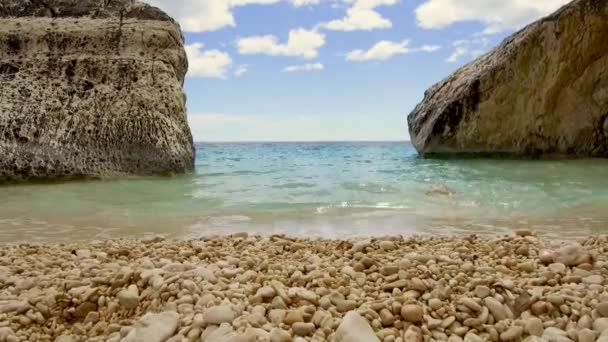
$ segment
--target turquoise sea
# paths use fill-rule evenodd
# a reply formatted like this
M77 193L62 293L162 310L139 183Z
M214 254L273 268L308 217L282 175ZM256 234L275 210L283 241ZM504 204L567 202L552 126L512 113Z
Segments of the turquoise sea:
M564 238L608 231L608 160L527 161L523 160L429 160L420 158L408 142L382 143L221 143L197 144L196 170L193 174L168 178L132 178L50 184L13 185L0 187L0 241L94 239L133 237L158 234L179 238L244 231L263 234L283 233L304 237L338 238L394 234L483 234L508 233L511 229L531 228L548 237ZM439 188L452 190L452 195L432 191Z

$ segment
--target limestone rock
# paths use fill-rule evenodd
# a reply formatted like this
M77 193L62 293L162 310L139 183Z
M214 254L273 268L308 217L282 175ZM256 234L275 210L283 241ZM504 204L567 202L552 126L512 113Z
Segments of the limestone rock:
M134 0L82 0L78 1L58 0L35 1L31 0L3 0L0 4L0 124L0 182L9 181L82 177L104 177L126 174L165 174L192 170L194 161L194 148L186 117L185 97L182 88L187 66L183 36L177 23L159 9Z
M508 308L501 303L492 297L488 297L483 300L486 306L494 317L496 321L504 320L506 319L513 318L513 315L509 308Z
M608 330L608 318L599 318L595 320L593 324L593 329L597 332L601 334L605 331Z
M343 318L336 332L335 339L336 342L380 342L367 320L354 311L350 311Z
M402 306L401 311L401 315L406 322L415 323L420 322L423 320L423 316L424 312L422 307L418 305L413 304L410 304Z
M467 154L513 155L518 156L566 155L608 157L608 79L605 74L608 64L608 2L593 0L575 0L553 14L530 25L507 39L495 49L460 69L425 92L424 98L408 117L410 135L414 146L422 155Z
M291 334L287 331L276 328L273 328L270 332L269 337L271 342L288 342L292 341Z
M577 334L578 342L594 342L596 339L596 333L589 329L583 329L577 332Z
M132 309L137 307L139 303L139 293L137 285L130 285L128 288L119 292L117 296L120 304L124 307L128 309Z
M153 314L149 313L144 316L135 324L133 328L123 340L123 342L163 342L172 336L177 328L179 321L179 314L173 311L161 312L163 313Z
M294 335L299 336L306 336L310 335L314 333L316 329L314 324L312 323L311 323L298 322L293 324L292 329Z
M403 338L404 342L422 342L424 339L421 329L413 325L412 324L405 332Z
M0 340L3 341L9 336L13 335L14 334L13 330L9 327L0 327Z
M219 325L223 323L231 323L234 319L234 313L230 307L226 305L220 305L222 306L217 306L210 308L205 311L203 315L203 319L206 324L210 324Z
M517 340L522 336L523 332L523 328L519 326L514 325L500 335L501 341L510 341Z
M591 257L588 251L585 250L584 247L577 243L573 243L563 247L557 250L554 256L555 262L563 264L567 266L577 266L581 264L591 262Z
M526 324L525 329L528 334L534 336L542 336L544 331L544 327L543 323L540 319L536 317L532 317L526 321Z
M211 326L206 329L203 333L201 337L201 342L243 342L247 340L237 334L232 327L228 324L223 324L219 327Z
M601 317L608 317L608 302L603 302L599 304L598 304L596 308Z

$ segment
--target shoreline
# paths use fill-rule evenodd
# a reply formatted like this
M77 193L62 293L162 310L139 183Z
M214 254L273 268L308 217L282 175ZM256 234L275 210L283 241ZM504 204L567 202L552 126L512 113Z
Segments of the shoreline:
M542 239L525 230L518 230L513 235L491 238L472 235L464 237L399 236L357 240L311 240L278 235L268 237L250 236L245 233L191 240L166 240L162 237L99 241L12 243L0 245L0 341L110 341L350 341L503 341L608 341L608 236L587 237L577 243Z

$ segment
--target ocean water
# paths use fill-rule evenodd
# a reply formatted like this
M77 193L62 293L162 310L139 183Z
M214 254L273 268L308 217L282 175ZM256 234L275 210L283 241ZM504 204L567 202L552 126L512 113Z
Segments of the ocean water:
M408 142L384 143L251 143L197 144L196 170L193 174L166 178L133 178L46 184L14 185L0 187L0 242L119 238L163 234L169 237L186 238L245 231L262 234L286 233L290 235L320 238L339 238L390 235L437 234L448 235L508 233L511 229L530 228L550 238L561 239L608 232L608 160L527 161L523 160L429 160L420 158ZM451 194L437 193L438 188L450 189Z

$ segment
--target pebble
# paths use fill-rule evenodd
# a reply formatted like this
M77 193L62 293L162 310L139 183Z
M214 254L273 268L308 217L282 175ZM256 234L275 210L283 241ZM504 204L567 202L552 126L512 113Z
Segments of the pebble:
M515 234L520 237L522 237L533 236L533 232L527 229L519 229L515 231Z
M79 243L47 244L32 257L29 246L0 246L0 341L18 342L28 340L53 341L53 336L62 335L63 342L93 341L102 342L165 341L169 342L246 341L367 341L371 342L474 341L569 341L586 342L608 340L608 297L604 288L608 257L605 252L608 237L589 237L582 245L546 243L536 236L489 239L473 236L463 238L413 237L408 240L387 238L362 241L309 240L279 235L270 237L246 235L236 237L206 237L191 241L164 240L148 244L130 240L106 241L93 244ZM566 246L576 250L580 260L570 261L560 252ZM75 256L71 251L88 250ZM553 250L542 250L543 246L553 246Z
M596 340L596 336L597 336L595 332L589 329L583 329L578 331L577 336L577 341L580 342L593 342Z
M0 341L6 340L5 339L9 336L14 335L14 333L12 329L8 327L0 327Z
M588 284L602 285L604 281L603 277L600 275L591 275L582 279L583 283Z
M573 243L566 246L559 248L554 254L553 258L555 263L561 263L567 266L577 266L586 263L591 263L591 257L590 253L586 250L578 243Z
M208 309L203 313L203 321L207 324L220 325L223 323L232 323L234 319L234 313L230 307L226 305L222 305L220 306L215 306Z
M497 321L505 320L506 319L513 318L513 315L508 308L507 308L501 303L492 297L488 297L484 299L485 305L496 320Z
M501 340L504 341L511 341L518 340L522 335L524 331L524 329L520 326L518 326L514 325L502 333L500 335Z
M548 267L550 271L559 274L565 274L567 270L567 266L561 263L553 263L548 266Z
M529 335L536 336L542 336L544 331L544 327L543 323L539 318L535 317L531 317L526 321L525 330Z
M128 288L119 292L117 296L119 300L120 305L128 309L132 309L136 308L139 304L139 291L137 285L130 285Z
M314 324L312 323L297 322L292 325L292 330L294 335L299 336L307 336L311 335L315 332L316 328Z
M481 304L480 306L477 302L470 298L469 298L464 297L460 299L460 302L467 307L475 312L480 312L482 309Z
M408 327L408 328L404 334L404 339L403 337L404 342L422 342L424 338L424 337L423 333L421 329L413 325Z
M379 315L383 326L391 326L395 323L395 318L393 314L386 308L384 308L380 310Z
M548 302L558 306L562 305L565 301L564 297L560 295L554 294L547 296L546 299Z
M385 251L391 251L396 249L397 247L395 243L391 241L381 241L380 244L381 249L382 249Z
M601 334L608 330L608 318L597 318L593 323L593 329L597 332Z
M535 271L536 269L536 262L531 260L523 263L518 264L517 268L519 271L528 272L530 273Z
M226 323L219 326L211 326L206 328L203 332L201 336L201 342L230 342L245 341L245 339L241 337L234 331L233 327Z
M412 304L406 304L408 305L403 305L401 309L401 315L403 319L407 322L414 323L422 322L423 319L424 311L422 307L418 305Z
M474 333L468 333L465 335L464 342L484 342L484 338L483 340L481 337Z
M173 336L173 334L176 330L179 322L179 314L173 311L163 312L164 313L154 314L148 313L138 320L126 337L121 342L137 342L141 341L152 342L162 342Z
M608 302L602 302L604 303L599 303L596 307L597 312L598 312L601 317L608 317Z
M476 297L483 299L489 296L491 292L490 288L484 285L477 285L475 288L474 293Z
M539 253L539 259L541 263L546 265L554 262L554 254L552 251L548 250L541 250Z
M335 335L335 342L380 342L374 331L367 320L361 316L355 311L350 311L345 315L337 329Z
M443 307L445 304L444 302L437 298L431 298L430 300L429 298L428 304L431 309L436 311Z
M269 336L270 342L291 342L292 338L291 334L287 331L277 328L273 328L270 332Z
M350 300L340 300L336 302L336 307L339 312L347 312L356 309L358 306L357 302Z

